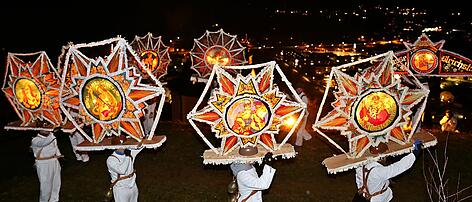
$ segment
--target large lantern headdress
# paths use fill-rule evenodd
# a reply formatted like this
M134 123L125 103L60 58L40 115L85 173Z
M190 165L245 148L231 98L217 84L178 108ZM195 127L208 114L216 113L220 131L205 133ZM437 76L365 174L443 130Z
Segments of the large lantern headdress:
M422 139L426 147L436 144L436 140L431 134L415 133L426 104L429 92L408 69L399 62L391 51L374 57L332 68L329 79L335 79L337 91L333 92L334 99L331 103L332 110L326 113L320 118L328 95L331 91L329 81L313 128L346 155L340 155L326 159L323 163L327 166L329 172L339 172L362 165L370 161L374 161L385 156L402 154L411 151L412 139ZM339 130L343 136L347 137L349 148L348 153L321 130ZM371 66L353 76L344 72L351 67L356 67L366 63ZM404 129L408 123L408 119L411 119L412 126L410 132ZM389 151L381 151L387 147Z
M7 129L30 130L49 130L62 124L62 118L59 107L59 94L60 82L58 74L44 51L33 53L8 53L7 60L7 66L4 81L2 88L3 91L14 108L17 114L21 118L21 122L14 122L4 127Z
M259 161L266 152L271 151L276 156L282 156L286 158L294 157L295 153L292 146L286 143L305 113L306 107L274 61L262 64L245 66L231 66L223 68L217 65L213 69L203 93L192 110L187 116L188 120L200 136L211 149L204 152L204 164L226 164L234 162L244 162ZM205 123L211 125L211 131L215 133L215 137L222 140L219 148L210 143L211 138L204 135L199 126L194 121ZM280 128L285 119L297 117L295 123L283 137L275 137L281 133ZM254 72L244 76L239 74L234 77L228 73L227 69L242 70L258 70L258 74ZM241 154L241 148L257 147L258 153L248 157ZM199 108L208 91L214 82L219 85L212 90L207 105L200 109ZM280 76L280 83L289 94L285 94L274 82L274 76L277 72ZM240 148L238 155L236 148Z
M148 34L142 37L136 36L134 40L131 43L131 45L141 60L143 67L147 69L158 79L162 78L167 72L168 66L171 61L168 51L169 47L164 45L162 41L161 36L157 37L153 37L152 33L148 33ZM137 65L138 69L144 77L148 77L145 69L139 69L141 66Z
M143 65L138 57L124 39L119 37L99 42L85 44L69 45L65 59L64 68L62 73L61 100L61 106L66 116L70 119L80 132L87 140L89 144L83 146L80 150L95 150L121 147L117 145L111 145L109 136L117 136L124 135L135 141L148 140L146 147L157 147L165 141L165 137L154 138L154 132L159 118L155 119L151 130L148 134L144 133L140 118L144 115L145 101L159 96L160 103L155 117L159 117L162 109L164 91L159 81L148 71L146 72L155 82L158 86L153 86L141 83L141 75L135 65ZM111 53L93 58L86 55L82 49L112 45ZM79 126L81 122L91 127L91 134L88 134ZM71 87L70 92L65 89L66 85Z
M218 31L214 32L207 31L203 36L199 38L194 40L194 44L192 49L190 52L192 62L192 66L191 68L197 72L199 78L207 79L211 72L214 65L225 66L234 66L243 65L247 63L244 51L245 47L243 47L237 39L237 35L231 35L223 31L223 28Z

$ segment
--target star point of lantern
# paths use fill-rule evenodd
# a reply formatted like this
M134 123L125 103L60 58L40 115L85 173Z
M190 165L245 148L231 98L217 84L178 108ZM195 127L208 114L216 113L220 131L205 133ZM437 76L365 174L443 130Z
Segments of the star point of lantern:
M213 66L217 64L221 66L233 66L242 65L246 63L244 52L245 47L243 47L237 39L236 35L232 35L228 34L221 29L219 31L213 32L206 31L204 35L199 38L194 40L194 46L190 52L192 63L192 69L195 70L200 77L208 77L212 70Z
M405 42L404 43L405 47L406 45L407 50L414 50L424 48L433 48L434 51L441 50L445 42L446 41L442 40L438 42L432 42L429 37L425 34L423 33L413 44Z
M78 116L86 125L91 125L92 131L92 136L90 139L95 143L101 142L106 136L119 135L123 134L131 137L139 141L145 137L140 119L144 114L145 101L163 94L162 88L146 85L140 83L141 76L136 73L135 66L129 66L125 63L126 53L131 52L127 48L125 40L118 40L118 43L112 53L105 58L99 57L96 59L89 58L74 47L70 48L67 56L70 60L72 65L66 67L71 69L66 69L70 76L70 80L71 92L64 93L62 99L62 104L67 108L78 111Z
M403 129L403 125L407 124L407 117L412 113L411 109L428 95L428 92L420 88L410 88L402 85L400 79L394 78L394 67L393 56L391 53L380 63L367 69L361 73L351 76L335 68L332 69L338 86L338 91L334 92L335 99L330 105L334 108L314 125L323 129L334 130L340 130L341 134L348 138L351 155L358 157L362 155L370 146L376 146L382 142L393 141L400 144L404 144L409 141L408 136Z
M273 84L273 66L268 66L256 75L250 74L246 76L238 75L234 78L225 70L218 67L215 71L218 86L211 95L207 105L198 111L189 113L189 119L209 124L216 137L222 139L220 150L220 154L224 155L239 147L254 146L260 144L271 151L275 150L276 143L275 137L278 133L283 120L293 114L301 111L305 108L299 103L288 100L286 95L279 91L278 87Z
M45 121L55 126L59 126L61 124L62 118L59 107L59 98L58 98L60 86L58 75L45 52L37 52L39 53L25 54L19 54L9 53L7 59L7 74L5 75L6 79L2 89L22 121L21 125L26 126L37 120ZM34 62L26 62L19 58L26 55L31 56L38 55Z

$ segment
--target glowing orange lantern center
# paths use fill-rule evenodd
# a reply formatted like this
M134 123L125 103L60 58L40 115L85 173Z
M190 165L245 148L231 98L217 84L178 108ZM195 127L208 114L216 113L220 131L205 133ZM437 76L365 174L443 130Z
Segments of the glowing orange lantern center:
M113 83L109 79L100 77L96 77L88 80L85 84L82 89L82 101L85 106L86 110L90 115L99 120L103 121L107 121L115 119L121 112L123 108L123 99L118 87Z
M415 71L423 73L428 73L432 71L437 66L438 60L437 56L432 52L432 51L424 49L426 50L420 50L413 54L412 59L412 67L413 67Z
M221 66L225 66L229 64L231 59L230 58L230 54L226 48L219 46L213 46L206 51L205 56L206 63L212 67L213 65L217 64Z
M33 110L38 109L41 104L42 96L41 92L36 84L32 80L24 78L21 78L16 81L14 88L15 91L15 95L17 99L22 105L23 106L28 109Z
M370 132L376 132L381 131L392 125L396 118L398 113L398 105L394 98L390 95L384 92L380 91L370 93L361 98L356 108L354 117L356 122L361 129Z
M228 107L226 113L226 121L230 129L237 134L242 135L249 135L257 133L265 128L268 124L270 117L270 111L266 103L256 98L245 97L237 100Z
M154 72L157 68L159 64L159 58L157 53L153 51L145 51L140 54L141 61L143 62L147 69L148 69L152 72Z

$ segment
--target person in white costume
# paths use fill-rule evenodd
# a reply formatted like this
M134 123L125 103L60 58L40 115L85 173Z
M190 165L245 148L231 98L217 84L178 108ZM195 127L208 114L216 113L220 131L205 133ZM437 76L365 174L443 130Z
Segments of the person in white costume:
M143 120L144 130L145 134L149 135L151 134L149 134L153 125L156 112L156 102L152 102L154 103L148 105L145 110L146 112L144 116L144 122Z
M265 190L269 188L275 174L276 170L270 165L273 160L272 153L267 153L263 160L263 174L259 177L254 166L252 164L244 163L234 163L230 165L230 167L236 179L239 192L238 202L262 202L262 190Z
M106 163L111 177L111 186L113 193L114 201L119 202L137 202L138 198L138 188L136 184L136 176L134 166L135 158L138 153L143 149L142 144L143 143L139 143L136 149L116 149L108 158ZM114 137L112 144L116 142Z
M389 179L390 179L402 173L410 168L413 164L421 151L421 146L422 142L418 140L414 142L414 148L413 152L407 155L397 162L389 165L385 166L377 162L373 162L363 166L356 169L356 182L358 189L357 193L352 202L368 201L373 202L386 202L392 200L393 196L393 192L389 187Z
M309 114L307 109L303 118L300 123L296 136L296 138L295 145L300 146L304 145L303 144L303 140L310 140L312 137L306 129L306 124L308 116ZM296 90L302 101L308 106L308 98L304 92L305 91L301 88L297 88Z
M76 130L71 134L70 133L69 138L71 143L72 149L76 157L77 161L80 161L85 162L89 161L89 157L87 153L85 152L80 152L76 150L77 145L83 142L84 140L83 136L82 136L78 130Z
M35 165L40 184L40 195L39 202L52 202L59 201L59 195L61 183L61 167L58 158L62 157L57 145L56 137L52 132L44 131L40 131L34 139L33 137L31 146L35 159ZM58 132L58 129L55 129L54 132Z

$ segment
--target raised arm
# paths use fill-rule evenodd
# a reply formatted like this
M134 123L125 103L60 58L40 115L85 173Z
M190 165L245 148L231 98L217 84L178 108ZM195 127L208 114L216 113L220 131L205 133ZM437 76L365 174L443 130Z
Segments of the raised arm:
M392 164L388 166L380 167L382 166L373 168L372 172L374 172L380 177L385 179L389 179L394 177L402 173L410 168L413 164L416 158L414 154L410 153L397 162Z
M275 174L275 169L267 165L265 165L263 170L263 174L259 177L255 177L246 172L242 172L238 173L237 178L238 182L248 187L249 188L256 190L263 190L268 189L272 181Z

